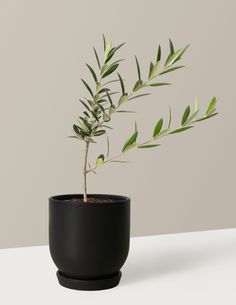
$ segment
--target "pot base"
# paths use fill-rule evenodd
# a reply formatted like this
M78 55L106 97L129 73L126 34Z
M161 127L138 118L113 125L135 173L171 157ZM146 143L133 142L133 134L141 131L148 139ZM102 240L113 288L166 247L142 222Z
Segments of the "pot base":
M78 290L100 290L112 288L118 285L119 284L122 273L120 271L112 275L111 277L94 280L82 280L68 277L63 274L58 270L57 273L57 277L60 284L61 285L67 288Z

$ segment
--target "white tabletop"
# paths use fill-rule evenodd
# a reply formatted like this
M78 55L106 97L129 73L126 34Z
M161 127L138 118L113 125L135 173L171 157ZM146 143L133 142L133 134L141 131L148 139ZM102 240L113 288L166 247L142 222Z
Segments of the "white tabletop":
M11 304L28 305L63 305L97 305L136 304L181 305L236 305L236 229L222 230L144 237L132 238L129 257L123 269L123 275L119 286L108 290L91 292L70 290L59 286L55 273L56 269L50 257L47 246L0 250L0 304L5 305Z

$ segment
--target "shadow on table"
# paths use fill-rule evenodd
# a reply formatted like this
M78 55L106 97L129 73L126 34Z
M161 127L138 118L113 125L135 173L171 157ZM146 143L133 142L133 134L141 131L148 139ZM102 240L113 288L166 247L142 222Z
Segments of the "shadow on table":
M236 259L236 237L232 240L227 240L222 242L222 239L212 241L207 244L203 241L202 245L198 240L196 247L191 245L190 249L187 248L181 249L182 243L179 244L179 249L177 249L178 246L175 241L173 249L169 245L167 249L156 247L153 251L153 249L142 248L138 254L133 258L127 261L124 271L125 277L124 275L121 283L125 284L130 283L135 283L139 281L143 281L161 277L176 273L180 273L190 271L196 268L222 260Z

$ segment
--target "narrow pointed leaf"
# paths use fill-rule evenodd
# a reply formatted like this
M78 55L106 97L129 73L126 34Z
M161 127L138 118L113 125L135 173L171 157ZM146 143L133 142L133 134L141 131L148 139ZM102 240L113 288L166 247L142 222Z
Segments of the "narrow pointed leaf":
M107 57L112 48L112 44L111 40L108 40L106 44L106 47L104 53L104 58L108 58Z
M82 100L80 98L79 100L86 109L90 112L91 111L87 104Z
M150 64L149 70L149 74L148 78L151 78L152 73L154 66L152 62Z
M179 128L169 133L169 134L173 134L182 132L187 130L194 127L192 126L189 126L185 127Z
M68 136L68 138L71 138L79 140L83 140L83 138L79 136Z
M137 137L138 136L138 132L134 132L130 138L126 141L122 149L122 152L125 152L129 150L135 146Z
M137 57L135 56L136 65L137 69L138 77L139 82L141 82L141 75L139 63Z
M107 96L111 106L113 106L113 104L112 99L108 91L106 91Z
M94 136L100 136L106 133L106 131L104 130L99 130L98 132L97 130L94 134Z
M90 71L93 77L95 82L97 82L97 77L95 72L90 65L86 63L86 65Z
M165 64L166 67L168 67L172 65L181 58L181 57L187 49L189 46L188 44L185 48L181 49L178 50L171 55L167 60Z
M118 113L137 113L134 111L132 111L120 110L115 111Z
M95 55L96 59L99 69L101 69L101 66L97 52L94 46L93 48Z
M103 37L103 46L105 52L106 46L106 39L104 34L102 35Z
M157 53L157 59L156 60L157 62L161 60L161 46L159 45Z
M114 64L110 66L103 75L102 78L104 78L110 75L111 74L118 68L119 64Z
M206 112L206 116L210 115L215 109L214 110L217 100L215 96L214 99L213 97L208 107Z
M126 43L123 43L117 46L118 47L113 47L109 52L107 56L107 58L105 62L105 63L109 62L114 55L117 51L118 50Z
M201 118L195 121L195 122L199 122L210 118L213 117L219 113L215 113L213 114L212 114L208 116Z
M157 123L154 129L153 134L153 138L155 138L160 132L162 128L163 124L163 118L161 118Z
M170 128L172 117L171 109L169 106L169 112L168 125L168 130Z
M82 134L81 134L79 126L78 126L75 124L73 124L73 129L74 131L78 136L83 138Z
M81 79L83 83L93 98L93 95L94 97L92 90L91 89L85 80Z
M159 144L149 144L151 145L146 145L138 146L138 148L151 148L156 147L161 145Z
M171 85L171 83L151 83L153 84L149 84L149 86L154 87L160 86Z
M189 116L190 112L190 106L187 106L187 107L184 112L181 123L181 125L185 125L184 124L187 120Z
M174 47L172 42L170 38L169 40L170 54L173 55L174 53Z
M122 93L123 96L125 94L125 90L124 83L122 79L122 78L118 72L118 75L121 87Z
M133 88L133 90L134 92L140 89L142 85L142 81L140 81L138 80L135 84Z
M186 66L175 66L177 67L172 67L164 70L160 73L158 74L161 75L162 75L176 70L182 68Z
M151 93L147 93L143 94L137 95L128 99L129 100L131 100L145 96L151 95L149 94Z
M159 61L157 62L156 63L152 68L149 74L149 79L152 79L156 77L157 76L157 72L160 66L160 62Z

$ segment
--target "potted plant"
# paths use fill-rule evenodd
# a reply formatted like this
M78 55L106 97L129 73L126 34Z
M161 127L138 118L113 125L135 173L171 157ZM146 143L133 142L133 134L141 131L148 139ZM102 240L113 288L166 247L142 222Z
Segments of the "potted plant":
M128 112L125 108L126 104L131 103L133 99L143 99L147 94L146 89L158 88L170 84L165 82L159 82L158 79L164 75L184 67L178 64L189 45L176 51L172 43L169 39L169 53L166 59L162 60L161 47L159 46L155 60L150 64L148 73L146 77L142 76L138 59L135 57L137 72L137 78L131 90L126 89L125 82L121 75L117 72L121 59L114 60L115 54L125 43L115 46L103 36L104 47L102 59L94 47L94 53L98 68L96 72L89 64L85 64L91 74L93 82L92 86L82 79L84 85L88 92L88 97L79 100L84 108L73 127L74 134L70 137L84 144L83 187L83 194L75 194L52 196L49 200L49 242L51 255L58 269L57 275L60 285L70 288L81 290L95 290L111 288L119 284L121 276L120 270L128 255L130 234L130 199L125 196L97 194L87 194L87 175L96 171L100 167L113 162L126 162L123 157L135 150L159 147L161 138L186 131L193 127L195 123L208 119L216 115L216 97L211 100L204 114L199 117L199 108L197 100L193 111L188 105L184 111L178 127L171 128L171 111L169 107L169 116L166 122L161 117L155 124L150 138L143 142L138 141L138 128L136 122L133 131L117 155L109 156L109 140L108 133L111 129L110 123L114 114ZM88 161L89 149L103 136L107 137L107 154L100 154L93 165ZM117 83L118 92L113 89Z

